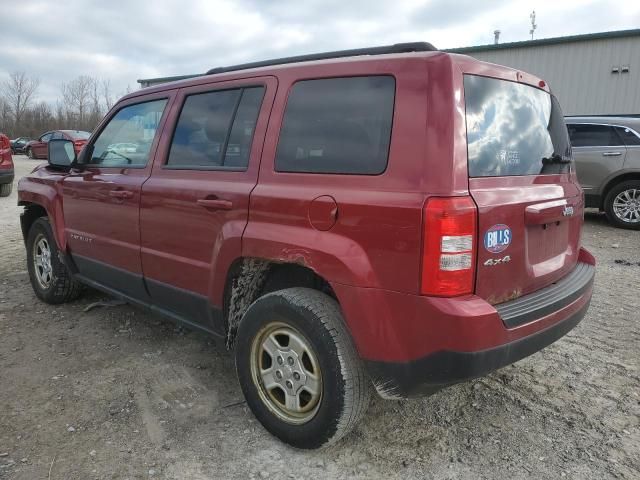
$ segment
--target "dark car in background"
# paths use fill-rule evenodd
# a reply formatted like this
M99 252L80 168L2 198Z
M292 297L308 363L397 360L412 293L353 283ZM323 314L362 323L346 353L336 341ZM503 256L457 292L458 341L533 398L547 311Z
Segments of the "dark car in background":
M10 140L6 135L0 133L0 197L6 197L11 194L14 177L14 168L11 151Z
M586 205L605 212L609 221L616 227L640 230L640 117L588 116L590 117L565 117L572 145L572 149L578 178L585 193Z
M27 144L31 141L31 137L19 137L10 141L11 150L13 154L20 154L24 153L25 148Z
M25 145L24 150L28 157L34 159L47 159L47 150L48 142L53 139L68 140L73 142L75 153L79 154L83 147L87 142L91 134L89 132L78 130L54 130L43 133L37 140L32 140Z

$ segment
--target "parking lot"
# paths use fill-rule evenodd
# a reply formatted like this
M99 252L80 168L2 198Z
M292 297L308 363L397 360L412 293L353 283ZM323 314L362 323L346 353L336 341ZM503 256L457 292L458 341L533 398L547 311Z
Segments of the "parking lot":
M295 451L270 436L253 417L243 401L231 356L199 333L186 331L160 318L126 305L85 308L108 297L92 291L75 303L54 307L38 302L29 284L15 192L0 203L0 478L20 479L231 478L485 478L489 479L536 478L640 478L640 232L614 229L595 211L587 213L582 243L594 253L599 264L590 312L575 330L542 352L484 378L448 389L426 399L387 402L375 397L364 421L345 439L329 449L312 452ZM16 179L28 173L38 162L15 156Z

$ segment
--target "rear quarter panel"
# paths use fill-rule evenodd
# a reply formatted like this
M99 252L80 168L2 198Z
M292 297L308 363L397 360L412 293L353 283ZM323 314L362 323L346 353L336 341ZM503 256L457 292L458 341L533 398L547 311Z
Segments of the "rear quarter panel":
M452 130L448 114L438 126L427 130L427 105L432 96L436 109L447 110L453 105L453 101L441 100L451 92L427 88L427 78L431 71L426 59L397 59L340 62L328 69L319 65L288 69L278 75L279 86L267 133L260 170L259 182L251 195L248 225L243 236L243 255L306 265L330 282L410 292L418 292L422 237L422 210L426 191L450 192L450 141ZM299 80L360 75L393 75L396 82L395 106L389 157L386 171L379 175L343 175L276 172L274 162L280 129L288 95L295 82ZM327 232L315 229L309 220L310 203L319 196L332 196L338 206L337 221ZM438 69L434 69L435 80L444 87L449 84ZM432 152L427 149L427 136L433 140ZM443 161L426 162L429 154ZM449 138L440 137L443 130Z
M631 170L636 172L640 172L640 146L627 146L627 153L625 158L624 169L627 170Z

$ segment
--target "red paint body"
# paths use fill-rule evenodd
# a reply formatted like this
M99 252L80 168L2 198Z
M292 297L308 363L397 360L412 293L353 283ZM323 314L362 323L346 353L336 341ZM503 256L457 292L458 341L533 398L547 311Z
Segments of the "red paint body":
M84 146L87 142L87 139L82 139L77 137L74 130L56 130L43 133L37 140L32 140L25 145L24 150L26 153L30 148L33 158L40 159L47 159L48 153L48 143L51 138L59 138L73 141L76 154L79 154ZM83 134L87 134L87 132L79 132Z
M42 167L20 182L20 202L41 204L49 213L60 248L203 297L215 306L222 307L227 274L232 264L243 256L304 265L328 282L334 290L361 357L370 360L401 362L417 359L441 350L472 352L507 343L545 329L584 307L590 299L591 289L560 310L513 329L506 328L493 305L530 293L563 278L580 260L593 264L593 258L580 247L583 201L575 174L470 179L468 174L463 72L541 86L540 79L505 67L487 64L462 56L433 52L362 57L303 63L207 76L134 92L120 101L97 129L98 133L121 106L160 97L169 99L146 169L91 168L63 173ZM396 94L388 167L382 175L336 175L275 172L274 159L288 94L294 82L304 79L381 74L395 76ZM214 89L260 85L267 87L255 132L247 171L189 171L164 168L174 129L185 95ZM424 206L429 197L471 196L478 207L477 261L474 294L451 298L420 296ZM489 268L482 265L491 255L481 247L482 233L494 224L509 224L515 236L508 250L512 263ZM564 219L557 208L571 204L576 214ZM130 198L117 198L110 192L127 191ZM161 307L165 301L160 294L150 300Z
M9 138L4 134L0 133L0 170L13 170L14 167L12 157Z

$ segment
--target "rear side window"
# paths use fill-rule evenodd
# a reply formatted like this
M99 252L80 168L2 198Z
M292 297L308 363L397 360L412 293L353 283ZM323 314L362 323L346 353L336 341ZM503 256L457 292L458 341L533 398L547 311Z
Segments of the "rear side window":
M282 172L329 173L342 174L380 174L386 169L390 142L395 94L395 79L390 76L370 76L307 80L295 84L290 93L280 134L275 163L276 170Z
M616 133L613 127L605 125L573 124L569 124L568 127L571 142L574 147L620 146L621 142Z
M264 88L261 87L257 88L248 88L244 89L229 136L229 138L223 163L227 167L247 167L252 143L253 135L264 94Z
M622 127L615 127L615 129L618 134L623 141L625 145L630 146L636 146L640 145L640 138L632 131L628 128Z
M167 163L168 167L180 169L247 169L254 129L264 94L264 87L253 87L244 89L224 90L191 95L186 98L174 134Z
M568 171L571 158L571 150L563 115L555 97L544 91L525 84L474 75L464 75L469 177L516 176L560 173Z

